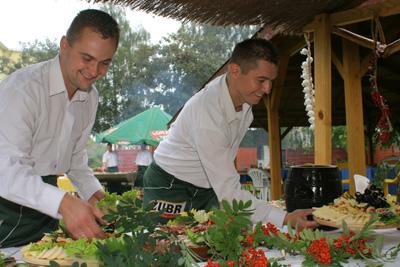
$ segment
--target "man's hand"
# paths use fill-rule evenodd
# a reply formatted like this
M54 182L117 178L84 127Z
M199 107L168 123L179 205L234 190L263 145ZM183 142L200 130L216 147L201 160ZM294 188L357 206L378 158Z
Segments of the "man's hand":
M103 214L96 208L85 201L73 196L69 194L65 194L62 200L59 208L59 212L63 217L67 230L71 233L72 237L76 239L83 237L90 239L97 238L101 239L106 237L105 233L101 229L97 223L97 221L102 222L101 217L102 219Z
M104 199L105 195L104 191L100 190L96 191L88 200L88 201L91 205L95 206L96 202L101 200Z
M307 220L307 216L312 214L313 210L314 209L299 209L287 214L284 220L284 225L287 225L289 222L292 227L294 227L297 225L299 230L301 230L305 228L315 228L318 226L318 222L312 221Z

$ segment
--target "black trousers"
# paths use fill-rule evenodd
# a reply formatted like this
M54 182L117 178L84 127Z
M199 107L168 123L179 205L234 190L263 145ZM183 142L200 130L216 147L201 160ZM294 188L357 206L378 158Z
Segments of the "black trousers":
M0 247L13 247L25 245L31 242L39 241L44 235L44 233L49 233L57 229L58 225L58 220L57 220L36 210L26 207L20 205L0 197ZM57 186L57 176L52 175L42 177L43 181L52 185Z

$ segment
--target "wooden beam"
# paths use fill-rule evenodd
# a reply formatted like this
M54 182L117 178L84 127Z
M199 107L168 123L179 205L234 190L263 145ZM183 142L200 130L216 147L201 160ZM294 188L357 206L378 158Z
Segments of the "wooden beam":
M289 126L291 127L287 127L283 133L281 134L280 139L283 140L286 136L293 128L293 126Z
M270 150L270 164L271 186L271 196L272 200L276 200L281 198L282 192L282 188L281 165L281 146L280 131L278 111L277 109L272 108L272 95L267 96L262 99L267 108L268 122L268 134Z
M284 83L288 66L289 59L289 54L284 54L280 57L279 62L278 76L274 82L272 93L271 105L272 109L274 109L278 110L282 93Z
M332 32L333 33L355 43L365 47L367 48L374 49L375 45L373 40L358 34L352 32L346 29L337 27L333 27Z
M400 39L397 39L397 40L393 42L388 45L387 46L386 48L383 56L386 57L387 57L399 51L400 51Z
M368 20L372 19L376 16L383 17L400 14L400 6L398 0L386 0L383 2L379 1L374 4L363 5L355 8L331 14L330 19L331 25L336 26L341 26L351 24ZM317 28L315 20L303 27L303 32L312 32Z
M305 43L304 37L302 40L297 43L287 50L289 55L289 57L291 57L297 54L302 48L306 46L306 41ZM312 43L312 40L311 41Z
M280 198L282 194L281 160L281 142L280 135L279 116L278 111L284 83L290 57L288 53L284 53L280 58L279 63L278 77L274 82L273 88L271 93L267 97L263 97L264 103L267 109L268 123L268 132L270 151L270 163L271 185L271 199L276 200Z
M316 27L316 23L314 19L313 21L304 26L302 30L305 34L306 33L314 32L314 31Z
M362 5L362 6L347 10L331 14L330 19L331 25L339 26L351 24L372 19L377 16L380 17L384 17L393 15L400 14L400 6L398 0L386 0L384 1L378 1L374 4Z
M344 39L342 40L343 52L343 63L345 100L346 116L347 142L348 165L349 171L349 188L350 194L355 195L355 188L354 175L358 174L366 176L366 156L365 151L363 109L362 84L361 86L360 66L359 47L354 43L348 40Z
M315 29L314 36L315 79L315 160L315 164L332 164L332 142L331 138L332 120L331 102L332 88L331 57L331 37L330 32L331 26L329 21L329 17L327 14L317 15L315 20L317 25Z
M367 73L368 69L371 64L371 58L373 53L372 51L366 55L363 59L361 63L359 71L358 76L362 77L363 76Z
M341 62L334 51L333 50L331 55L332 57L332 61L342 78L344 77L343 70L343 66Z

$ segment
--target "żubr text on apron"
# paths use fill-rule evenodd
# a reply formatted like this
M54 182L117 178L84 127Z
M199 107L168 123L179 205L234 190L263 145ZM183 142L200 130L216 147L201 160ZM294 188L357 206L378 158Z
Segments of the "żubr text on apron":
M172 175L166 172L153 161L144 174L144 206L148 208L151 204L156 211L163 211L163 217L167 218L171 218L183 211L189 211L192 209L209 211L213 207L219 207L219 203L216 194L212 188L202 188L178 179Z

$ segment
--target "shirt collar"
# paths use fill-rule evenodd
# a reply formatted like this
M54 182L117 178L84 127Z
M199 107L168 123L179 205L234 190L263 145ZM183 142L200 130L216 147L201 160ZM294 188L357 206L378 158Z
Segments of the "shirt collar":
M235 120L241 119L243 113L245 113L252 107L246 103L244 103L242 107L242 111L237 112L235 109L232 99L230 95L226 80L227 76L226 74L222 75L222 76L220 81L222 90L222 101L224 110L227 117L227 122L230 123L234 121Z
M61 70L59 55L58 55L50 61L49 82L49 95L52 96L59 94L64 92L67 96L67 91ZM83 102L87 101L88 97L88 93L91 89L88 92L79 90L77 90L71 101L78 101Z

